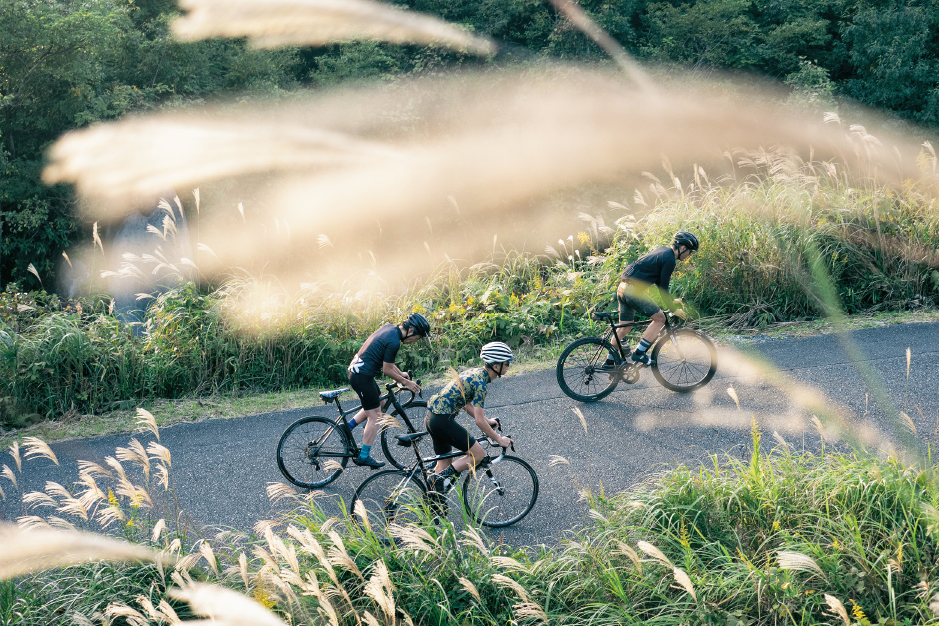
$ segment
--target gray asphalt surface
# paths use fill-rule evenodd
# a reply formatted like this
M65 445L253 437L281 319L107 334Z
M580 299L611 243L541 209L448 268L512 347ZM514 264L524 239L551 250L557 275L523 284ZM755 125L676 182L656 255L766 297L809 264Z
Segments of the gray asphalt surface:
M871 443L883 442L889 429L857 369L868 368L889 391L890 398L910 415L923 442L939 440L939 323L888 326L855 331L847 336L859 350L860 358L850 359L837 335L751 342L741 351L730 345L719 347L718 373L708 386L690 395L676 394L661 387L647 370L636 385L621 384L614 393L598 403L582 404L565 396L556 383L554 370L512 376L493 383L487 401L487 415L501 418L516 443L517 454L533 465L540 479L540 496L533 512L517 525L491 533L514 545L552 544L588 522L587 507L578 494L584 489L611 494L625 490L676 464L706 462L711 454L745 455L750 442L750 421L754 416L763 430L767 449L773 445L774 430L797 449L818 447L820 437L810 419L816 409L804 405L812 399L803 386L815 388L845 415L863 419L851 425L852 432L866 434ZM277 517L265 493L268 483L284 482L273 457L280 434L293 420L308 414L336 417L334 405L320 405L306 409L172 426L161 430L161 442L172 451L175 478L181 506L198 525L248 530L259 520ZM44 458L25 461L20 486L26 491L41 490L47 480L67 484L77 480L77 459L100 463L119 446L127 446L129 435L63 442L52 446L62 465L58 468ZM330 513L339 513L339 497L348 502L353 489L369 475L369 470L350 465L318 502ZM5 520L23 515L17 492L5 479L2 485L8 496L2 507ZM553 454L567 458L572 464L549 465ZM769 375L758 362L773 363L779 376ZM726 391L732 385L742 405L740 411ZM907 382L905 351L912 351L912 368ZM587 433L573 410L575 406L584 413ZM152 435L140 434L137 438L146 446ZM4 451L0 464L14 465Z

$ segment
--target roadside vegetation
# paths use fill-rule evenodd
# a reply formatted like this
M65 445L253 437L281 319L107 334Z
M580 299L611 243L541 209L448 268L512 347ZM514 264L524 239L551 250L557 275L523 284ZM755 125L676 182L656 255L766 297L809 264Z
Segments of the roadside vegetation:
M310 289L290 294L250 276L235 277L209 293L189 281L153 300L138 333L110 314L110 298L93 298L65 304L45 292L6 291L0 297L0 413L6 425L21 426L43 419L133 407L146 400L205 397L220 393L266 393L343 383L345 366L364 338L380 324L398 321L414 310L428 314L434 326L434 339L403 350L400 363L428 379L450 367L472 362L481 344L496 337L531 357L597 328L587 314L589 307L613 308L612 293L627 262L668 241L678 228L695 231L704 243L700 252L676 272L673 289L695 308L699 325L764 329L780 323L818 318L825 312L808 260L819 258L847 314L933 309L939 301L939 274L935 250L939 249L939 214L928 190L909 180L902 187L859 185L830 163L802 162L790 154L764 153L733 156L733 179L713 182L702 169L685 183L666 170L667 187L649 173L649 187L626 204L614 203L618 220L582 214L582 230L562 238L541 256L505 251L465 270L449 263L394 296L372 278L370 288L342 293ZM937 160L927 144L920 157L924 173L931 173Z
M510 546L465 522L433 522L426 510L419 525L392 526L387 537L342 517L328 517L316 504L316 494L301 496L285 485L272 484L267 492L285 513L277 520L259 521L253 533L218 532L193 526L177 503L170 451L158 444L159 431L150 415L139 412L143 432L109 457L106 466L80 462L78 480L62 471L62 484L47 483L43 492L22 493L20 489L32 463L58 463L51 450L35 438L9 450L0 480L9 499L20 499L26 534L0 524L0 533L18 549L0 554L0 625L51 623L156 625L183 623L197 615L212 615L221 624L580 624L843 624L847 626L937 623L939 593L939 488L928 456L921 465L831 449L823 440L817 452L798 451L780 437L769 452L754 421L749 456L714 458L713 468L676 467L623 494L589 494L591 524L553 547ZM88 536L29 534L56 528L99 532L150 549L147 555ZM23 553L37 558L24 567Z

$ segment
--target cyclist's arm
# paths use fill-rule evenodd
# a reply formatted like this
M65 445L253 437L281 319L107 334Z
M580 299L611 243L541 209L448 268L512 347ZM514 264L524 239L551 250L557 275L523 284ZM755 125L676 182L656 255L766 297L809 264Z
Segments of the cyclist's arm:
M382 369L383 373L411 391L415 393L421 390L421 387L411 380L406 373L401 371L396 365L395 363L383 362Z
M478 428L488 437L494 441L498 442L500 446L507 447L512 443L511 439L498 434L490 424L488 420L485 416L485 412L483 408L467 404L463 409L473 418Z

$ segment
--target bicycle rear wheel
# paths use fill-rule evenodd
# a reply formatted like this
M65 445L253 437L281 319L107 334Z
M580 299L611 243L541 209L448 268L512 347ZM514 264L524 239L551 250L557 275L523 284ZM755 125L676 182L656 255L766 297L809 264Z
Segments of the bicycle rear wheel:
M663 386L673 391L685 393L700 388L711 380L716 372L717 356L715 347L711 340L699 332L688 329L680 329L662 338L652 349L651 358L655 363L651 367L654 376Z
M415 461L412 446L405 447L399 446L395 436L424 430L424 419L428 405L424 400L413 401L402 407L406 413L408 420L416 430L412 431L408 430L407 423L395 408L391 415L397 423L391 422L384 425L381 434L381 444L386 460L393 466L399 469L403 469ZM434 456L432 440L430 436L424 436L418 443L419 452L422 458L428 458Z
M610 343L597 337L588 337L576 340L565 349L559 358L556 371L557 380L562 391L571 398L584 402L594 402L606 397L614 390L621 378L617 370L604 370L603 365L609 354L612 354L617 368L622 363L622 359Z
M311 489L321 487L335 480L346 466L351 455L347 436L332 420L319 417L306 417L296 421L286 429L279 441L276 454L278 467L284 476L292 483L301 487Z
M370 527L375 533L384 534L391 524L403 525L420 521L425 504L425 486L407 471L399 470L385 470L372 475L358 487L349 505L350 516L361 525Z
M533 508L537 499L539 488L537 475L528 463L517 457L505 456L496 463L492 463L483 468L477 468L476 472L469 471L463 483L463 501L470 516L477 522L489 527L503 527L516 523L527 515Z

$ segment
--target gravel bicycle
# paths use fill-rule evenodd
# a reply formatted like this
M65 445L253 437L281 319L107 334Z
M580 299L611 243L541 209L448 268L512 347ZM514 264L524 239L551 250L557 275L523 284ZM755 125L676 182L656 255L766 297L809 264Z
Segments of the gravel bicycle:
M446 495L434 491L430 486L430 477L437 460L462 456L464 452L458 451L426 458L422 457L418 443L423 439L431 439L428 432L395 435L399 446L412 448L417 460L407 469L382 471L367 478L357 489L349 505L350 515L359 523L382 533L390 524L403 525L420 521L423 511L428 510L437 517L445 517L448 508ZM497 456L488 455L473 468L467 471L461 487L463 506L472 519L485 526L497 528L511 525L523 519L535 506L539 489L538 477L532 467L522 459L506 454L506 449L500 447L501 453ZM497 443L481 436L476 440L488 450L498 447Z
M619 312L592 312L593 319L609 321L610 326L603 337L587 337L576 340L563 351L558 360L556 374L559 385L567 396L583 402L597 401L610 394L621 380L629 384L637 382L645 365L632 361L629 345L621 342L616 332L618 328L641 329L649 325L651 320L616 323L613 319ZM665 325L650 349L650 362L648 366L659 383L673 391L685 393L702 387L713 378L717 367L717 354L712 340L699 331L681 327L683 320L673 315L667 315ZM605 366L609 354L613 356L614 366Z
M335 480L347 465L348 461L359 454L360 449L354 438L349 436L336 420L316 416L306 416L295 421L284 431L278 444L276 455L278 467L287 480L300 487L311 489L324 486ZM380 396L383 417L381 437L383 450L388 461L395 467L403 467L402 462L392 456L387 439L399 433L416 431L409 416L425 415L427 402L415 399L415 394L396 382L385 384L386 393ZM319 393L320 397L326 405L335 402L340 420L345 421L347 417L359 411L360 405L344 411L338 397L350 389L343 388ZM397 395L405 392L411 396L402 401ZM426 445L425 452L432 453L432 446Z

